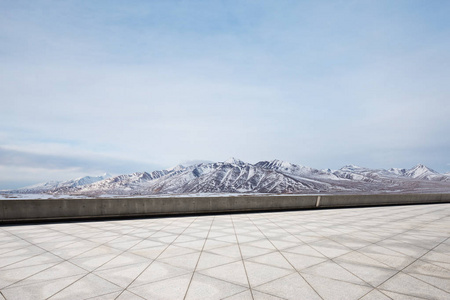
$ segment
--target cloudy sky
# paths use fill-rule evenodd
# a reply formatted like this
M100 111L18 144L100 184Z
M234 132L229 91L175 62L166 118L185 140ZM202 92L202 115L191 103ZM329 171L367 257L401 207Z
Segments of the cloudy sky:
M442 173L450 170L450 1L189 1L19 1L0 0L0 189L13 188L44 181L107 173L119 174L168 168L180 163L196 160L222 161L233 156L252 163L262 160L280 159L317 168L338 168L350 163L374 168L409 167L421 162Z

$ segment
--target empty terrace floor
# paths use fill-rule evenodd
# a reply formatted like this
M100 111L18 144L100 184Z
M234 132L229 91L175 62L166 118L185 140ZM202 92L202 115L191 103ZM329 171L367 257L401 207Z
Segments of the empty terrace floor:
M450 299L450 204L438 204L344 209L310 210L283 212L196 216L86 222L76 222L5 226L0 226L0 299L228 299Z

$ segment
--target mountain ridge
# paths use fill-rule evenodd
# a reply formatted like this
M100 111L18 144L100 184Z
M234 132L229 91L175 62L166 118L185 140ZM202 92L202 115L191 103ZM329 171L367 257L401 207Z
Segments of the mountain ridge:
M13 191L20 193L42 193L88 195L95 194L134 195L178 194L201 193L290 193L348 193L391 192L439 191L445 190L450 192L450 176L436 172L421 163L409 169L391 168L387 170L383 169L373 169L351 165L347 165L337 170L321 170L284 161L275 159L271 161L261 161L254 164L247 163L236 158L231 158L222 162L202 163L186 167L179 165L169 169L150 172L138 172L104 178L87 176L82 178L96 178L82 182L51 182L35 187L31 186Z

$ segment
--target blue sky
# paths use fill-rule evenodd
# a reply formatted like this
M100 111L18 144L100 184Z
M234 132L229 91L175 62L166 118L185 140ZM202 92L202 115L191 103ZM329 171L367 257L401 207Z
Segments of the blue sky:
M64 179L107 172L118 174L167 168L191 160L221 161L233 156L249 162L278 159L318 168L338 168L350 163L374 168L409 167L421 162L441 172L450 171L450 2L446 1L0 1L0 129L0 188L13 188L42 181Z

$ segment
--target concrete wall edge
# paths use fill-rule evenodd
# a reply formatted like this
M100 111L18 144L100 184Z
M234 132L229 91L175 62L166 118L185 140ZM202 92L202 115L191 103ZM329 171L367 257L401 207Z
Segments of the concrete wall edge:
M126 198L71 199L0 200L0 224L39 221L64 220L79 220L94 219L148 217L205 214L259 212L310 209L322 209L379 206L423 204L450 203L450 193L446 194L381 194L359 195L300 195L254 196L208 197Z

